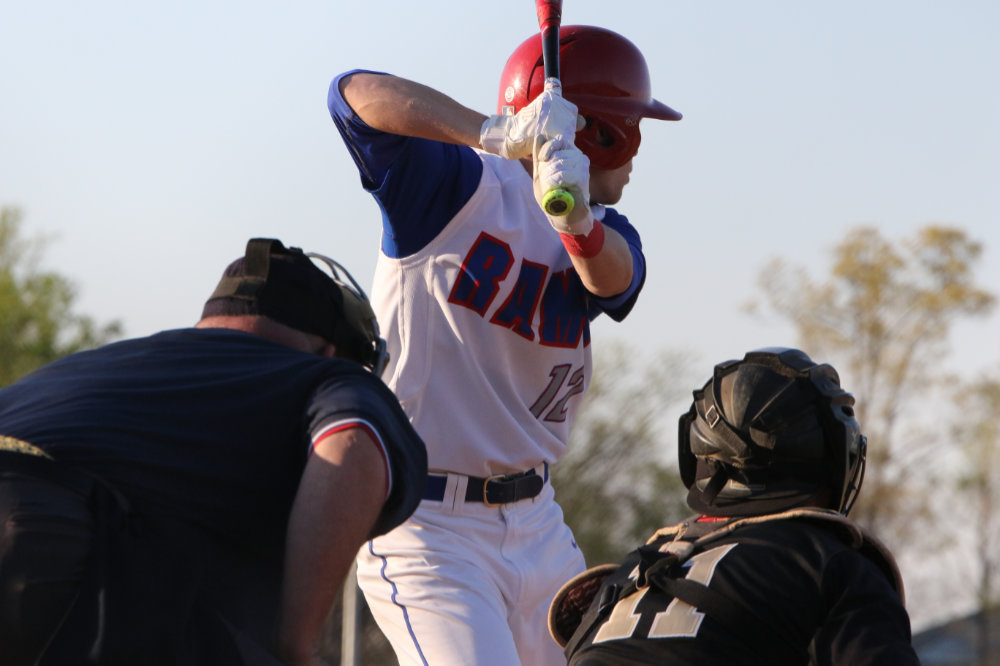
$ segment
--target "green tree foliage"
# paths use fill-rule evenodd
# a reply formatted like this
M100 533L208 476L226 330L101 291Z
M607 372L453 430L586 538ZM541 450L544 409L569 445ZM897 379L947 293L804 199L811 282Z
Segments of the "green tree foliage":
M1000 568L1000 379L984 374L958 391L955 400L958 412L952 434L963 455L963 463L959 486L960 495L967 501L963 503L963 514L970 523L976 526L974 533L976 564L978 568L977 599L979 610L985 612L1000 606L1000 583L997 579L997 573Z
M974 283L974 268L983 247L957 227L925 226L912 237L893 244L872 227L853 228L834 249L832 271L824 280L816 281L804 269L792 267L777 258L761 272L760 285L767 305L796 327L802 348L817 360L830 362L841 371L843 383L856 396L858 417L869 439L869 464L864 491L851 516L898 543L907 540L919 517L928 514L926 489L908 484L915 470L930 469L931 438L901 426L900 415L913 412L916 399L946 375L940 365L952 323L958 318L986 314L994 305L996 296Z
M97 346L120 335L121 326L117 321L99 328L89 317L71 314L70 308L75 298L74 287L64 276L38 269L38 261L44 242L37 240L25 240L20 237L21 212L14 208L0 208L0 386L5 386L40 366L76 351Z
M667 433L675 433L678 416L687 410L693 384L687 382L683 362L679 356L664 352L657 356L643 355L637 356L624 345L611 343L595 359L595 375L581 407L568 452L553 468L553 483L558 501L588 563L597 564L616 561L646 540L658 528L678 521L690 512L684 503L686 493L675 464L675 448L668 445Z

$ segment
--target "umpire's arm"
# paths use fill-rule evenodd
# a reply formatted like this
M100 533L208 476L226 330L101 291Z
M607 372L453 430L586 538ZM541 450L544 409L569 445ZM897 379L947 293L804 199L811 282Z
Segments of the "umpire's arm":
M323 663L319 656L322 634L327 616L335 601L359 548L368 537L383 507L386 497L387 469L381 448L363 428L353 428L332 433L316 443L305 469L290 517L287 541L281 621L278 642L281 658L291 665L315 666Z

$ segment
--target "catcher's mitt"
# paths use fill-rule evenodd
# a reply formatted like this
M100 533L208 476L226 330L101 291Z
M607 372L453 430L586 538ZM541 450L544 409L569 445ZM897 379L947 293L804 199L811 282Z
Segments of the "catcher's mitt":
M617 564L603 564L589 569L571 579L558 590L550 606L548 617L549 630L552 637L561 647L565 647L575 632L606 577L618 569Z

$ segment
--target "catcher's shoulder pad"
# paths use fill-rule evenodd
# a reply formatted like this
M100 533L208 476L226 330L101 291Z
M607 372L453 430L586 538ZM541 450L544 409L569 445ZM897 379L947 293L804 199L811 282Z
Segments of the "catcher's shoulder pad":
M698 540L697 545L703 545L707 542L736 530L740 527L752 524L791 519L810 521L836 533L839 538L873 562L887 578L905 604L905 595L902 578L894 557L887 547L868 530L836 511L812 507L803 507L776 513L744 518L729 523L722 528Z
M791 518L802 517L819 520L835 526L850 545L877 565L882 572L888 579L905 605L905 595L902 577L895 559L888 547L866 528L856 523L839 513L831 510L805 508L787 512ZM807 514L801 516L795 514Z

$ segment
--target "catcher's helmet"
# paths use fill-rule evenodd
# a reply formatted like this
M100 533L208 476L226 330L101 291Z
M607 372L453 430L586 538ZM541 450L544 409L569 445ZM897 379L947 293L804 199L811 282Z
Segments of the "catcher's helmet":
M339 355L360 362L380 376L388 360L385 340L380 337L378 323L367 297L347 270L328 257L313 253L305 253L299 248L287 248L277 239L255 238L248 241L245 256L232 262L203 308L202 316L255 314L264 316L301 331L317 335L336 345ZM319 260L328 266L332 274L328 275L314 263L313 259ZM341 279L340 272L344 273L349 284Z
M609 170L623 166L637 153L640 141L639 120L644 117L666 120L681 120L682 114L652 98L648 68L643 55L633 43L613 31L593 26L565 26L560 29L560 79L563 95L577 106L580 114L586 119L586 126L576 134L575 143L588 157L595 168ZM499 92L498 113L515 113L528 104L543 91L545 80L540 33L524 40L509 58L502 73Z
M867 442L853 413L854 397L841 388L838 374L832 366L816 364L800 349L768 348L750 352L741 360L728 361L715 366L713 378L701 389L694 391L694 401L688 413L680 418L678 447L681 477L688 490L688 506L704 514L720 516L745 516L779 511L814 503L847 514L857 496L864 473Z

